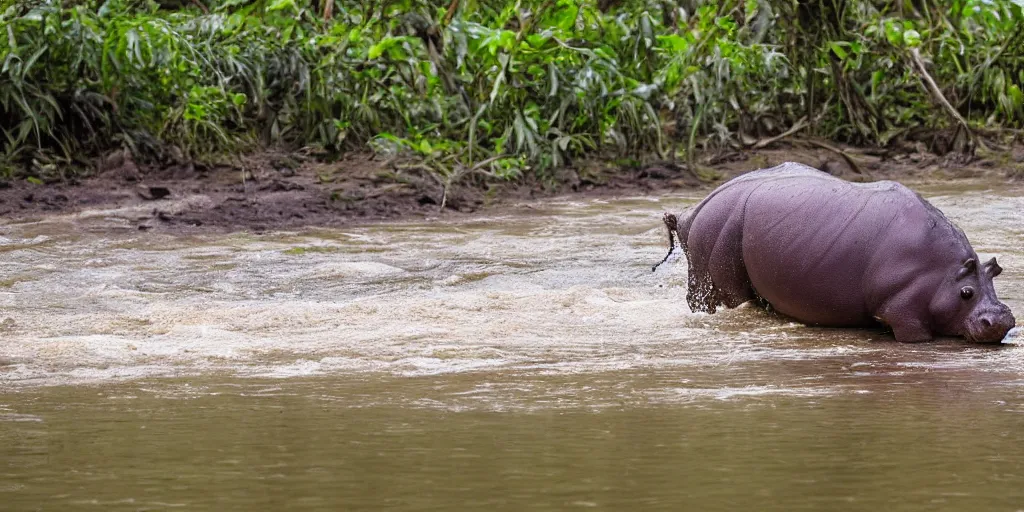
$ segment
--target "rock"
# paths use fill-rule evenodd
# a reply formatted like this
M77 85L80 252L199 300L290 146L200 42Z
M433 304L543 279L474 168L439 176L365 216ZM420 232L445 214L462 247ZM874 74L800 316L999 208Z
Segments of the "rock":
M842 176L845 172L845 166L839 162L833 159L829 159L820 165L820 169L834 176Z
M275 180L260 187L260 191L277 192L299 190L304 190L304 186L297 183L280 181L281 180Z
M137 190L139 196L146 200L159 200L167 197L171 195L169 188L160 186L146 186L140 185Z
M110 152L100 159L99 166L100 173L107 173L128 182L138 182L141 178L138 168L133 159L130 151L125 149Z

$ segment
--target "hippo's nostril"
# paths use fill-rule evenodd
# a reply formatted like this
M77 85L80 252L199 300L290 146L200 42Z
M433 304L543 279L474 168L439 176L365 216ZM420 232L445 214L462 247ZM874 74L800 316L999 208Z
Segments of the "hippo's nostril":
M982 318L981 321L982 325L986 328L987 328L991 327L992 323L988 318Z

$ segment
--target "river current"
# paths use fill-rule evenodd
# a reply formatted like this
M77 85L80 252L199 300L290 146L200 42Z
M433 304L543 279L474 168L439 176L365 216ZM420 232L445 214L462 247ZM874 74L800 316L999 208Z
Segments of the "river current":
M0 226L0 510L876 510L1024 510L1024 349L1013 339L996 347L950 339L924 344L897 344L883 331L808 328L747 306L710 315L689 313L685 303L686 265L683 258L651 271L667 247L660 213L679 210L702 197L695 194L610 200L557 200L521 205L484 216L261 234L170 235L136 231L124 211L100 211ZM1024 317L1024 186L981 183L915 186L964 230L983 260L995 254L1004 269L995 289L1020 319Z

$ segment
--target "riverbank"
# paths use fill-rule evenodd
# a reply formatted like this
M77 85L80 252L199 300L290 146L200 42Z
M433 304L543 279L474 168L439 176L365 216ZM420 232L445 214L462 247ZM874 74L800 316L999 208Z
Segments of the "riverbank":
M0 217L7 222L26 222L54 216L99 215L116 219L122 228L146 231L262 231L288 228L341 226L386 220L448 218L501 210L536 199L564 196L587 198L670 193L675 191L709 189L736 175L788 161L804 163L852 181L892 179L907 183L963 179L1012 180L1024 178L1024 146L978 156L966 162L951 155L939 156L915 147L899 151L825 146L817 142L796 140L770 148L724 153L705 160L691 173L683 161L633 165L610 162L580 162L557 173L547 183L531 179L508 182L469 176L448 189L444 210L440 207L445 191L437 179L416 170L400 169L370 154L353 154L331 163L297 154L266 151L241 157L238 164L228 167L207 167L193 164L161 167L142 167L123 154L108 155L93 175L75 183L40 184L23 181L0 184Z

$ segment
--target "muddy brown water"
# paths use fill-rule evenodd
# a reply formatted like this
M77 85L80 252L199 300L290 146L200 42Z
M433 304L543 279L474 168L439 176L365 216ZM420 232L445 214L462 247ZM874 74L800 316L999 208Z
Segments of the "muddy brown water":
M953 340L902 346L880 331L811 329L746 307L709 316L692 314L685 307L685 260L649 271L665 253L660 214L700 199L690 196L548 202L472 219L266 234L174 236L133 231L132 210L101 211L0 227L0 510L900 510L1024 510L1024 350L1014 337L1002 346L976 346ZM1024 317L1024 187L990 182L916 187L964 229L981 256L997 255L1005 270L996 289L1019 317Z

